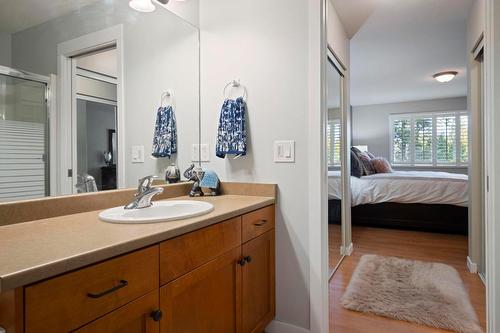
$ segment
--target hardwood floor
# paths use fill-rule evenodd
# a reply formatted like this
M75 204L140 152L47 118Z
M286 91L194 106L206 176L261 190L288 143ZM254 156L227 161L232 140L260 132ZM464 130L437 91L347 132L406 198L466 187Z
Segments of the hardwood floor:
M353 234L354 252L352 256L346 257L333 277L330 282L330 292L329 296L330 308L330 333L434 333L447 331L363 313L346 310L340 305L340 300L350 280L352 274L361 256L365 254L375 254L427 261L446 263L457 269L470 296L471 302L478 316L481 325L485 331L485 315L486 311L485 300L485 287L478 275L469 273L466 266L467 248L467 237L459 235L449 235L419 232L360 227L353 227Z

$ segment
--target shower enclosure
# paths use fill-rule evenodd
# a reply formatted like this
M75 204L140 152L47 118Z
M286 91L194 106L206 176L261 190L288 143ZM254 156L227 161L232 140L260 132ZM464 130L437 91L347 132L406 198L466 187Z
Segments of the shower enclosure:
M49 127L48 98L49 78L13 69L8 67L0 66L0 202L4 202L43 197L50 195L49 144Z

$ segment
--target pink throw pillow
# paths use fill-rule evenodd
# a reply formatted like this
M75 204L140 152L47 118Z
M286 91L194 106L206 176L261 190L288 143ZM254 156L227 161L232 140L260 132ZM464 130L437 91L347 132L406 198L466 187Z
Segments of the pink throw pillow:
M372 158L371 162L377 173L392 173L393 171L390 163L385 158L381 157L377 157L373 159Z

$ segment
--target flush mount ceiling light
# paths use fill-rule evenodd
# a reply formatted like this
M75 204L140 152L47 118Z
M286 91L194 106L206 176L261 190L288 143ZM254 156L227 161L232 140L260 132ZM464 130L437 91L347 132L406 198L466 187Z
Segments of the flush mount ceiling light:
M156 8L153 4L151 0L130 0L129 2L129 6L133 9L140 12L153 12Z
M449 82L454 79L458 72L454 71L445 71L447 72L442 72L434 74L433 77L435 79L439 82L444 83Z

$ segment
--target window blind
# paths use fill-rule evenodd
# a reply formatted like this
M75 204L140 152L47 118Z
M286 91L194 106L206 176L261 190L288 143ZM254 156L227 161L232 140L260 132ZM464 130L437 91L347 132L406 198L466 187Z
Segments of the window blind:
M402 164L406 164L410 163L410 156L411 134L411 123L410 119L401 118L403 119L394 119L392 123L392 143L393 141L392 159L394 163Z
M45 132L44 124L39 123L5 120L0 120L0 202L44 197L46 193L44 152Z
M327 158L329 166L339 166L341 158L340 159L341 145L341 125L339 120L329 120L327 127Z
M468 131L469 117L466 111L456 111L454 112L432 112L421 114L399 114L391 115L390 120L391 142L391 159L393 164L410 166L419 165L427 165L431 166L450 165L463 166L467 165L469 152L468 143Z

